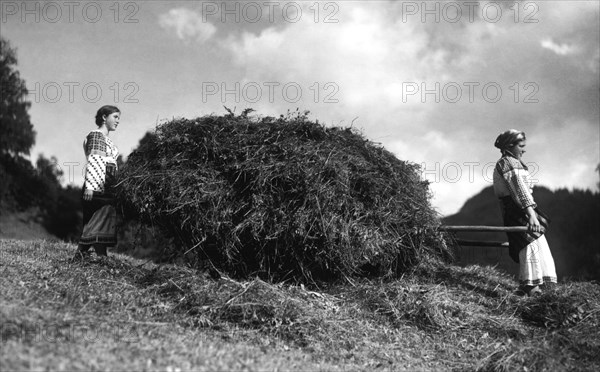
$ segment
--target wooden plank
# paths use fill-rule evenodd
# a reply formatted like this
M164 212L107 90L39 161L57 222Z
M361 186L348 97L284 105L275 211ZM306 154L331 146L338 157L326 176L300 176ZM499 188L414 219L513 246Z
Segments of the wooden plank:
M464 226L457 226L442 225L438 229L442 231L462 231L485 232L525 232L529 231L529 228L525 226Z
M464 240L458 239L457 238L456 243L462 246L488 247L497 247L508 248L509 244L508 242L492 241L482 241Z

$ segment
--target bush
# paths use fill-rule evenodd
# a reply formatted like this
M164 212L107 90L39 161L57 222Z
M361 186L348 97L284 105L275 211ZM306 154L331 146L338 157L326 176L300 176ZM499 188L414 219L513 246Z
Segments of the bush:
M55 196L46 179L40 177L35 168L30 161L21 156L12 156L9 154L0 154L0 175L2 179L0 186L0 204L4 210L17 211L22 211L30 208L39 207L43 209L47 206L49 201Z
M350 128L328 128L307 119L306 113L258 119L249 118L247 109L242 115L206 116L191 120L176 119L160 125L142 140L122 169L117 198L124 211L147 224L157 226L178 243L164 251L171 258L191 252L216 268L238 277L258 275L274 280L296 279L307 280L323 280L356 275L396 277L427 255L445 255L447 251L443 238L437 231L439 220L430 205L428 183L420 178L419 166L399 159Z
M68 186L65 188L59 188L57 191L58 195L54 203L51 208L47 209L43 217L43 224L47 231L60 239L73 242L78 241L81 235L83 222L83 215L81 201L81 197L82 191L80 187Z

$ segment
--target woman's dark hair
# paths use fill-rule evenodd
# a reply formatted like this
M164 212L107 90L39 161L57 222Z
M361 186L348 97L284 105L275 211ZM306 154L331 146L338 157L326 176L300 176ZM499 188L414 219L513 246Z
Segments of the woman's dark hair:
M106 115L107 116L112 114L113 113L118 112L122 112L115 106L109 105L105 105L100 108L97 112L96 116L95 117L95 122L98 127L102 126L104 118L102 118Z

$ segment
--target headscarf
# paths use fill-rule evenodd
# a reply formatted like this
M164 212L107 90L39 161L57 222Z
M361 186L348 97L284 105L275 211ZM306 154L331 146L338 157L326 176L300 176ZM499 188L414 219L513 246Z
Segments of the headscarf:
M526 139L525 132L514 129L510 129L500 134L495 141L494 146L499 149L504 154L505 150L522 140Z

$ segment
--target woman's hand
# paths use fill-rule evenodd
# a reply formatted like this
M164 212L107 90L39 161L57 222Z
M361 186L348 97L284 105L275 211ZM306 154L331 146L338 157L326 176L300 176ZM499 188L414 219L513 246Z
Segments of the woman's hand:
M542 231L542 227L539 222L536 216L534 215L529 217L529 229L534 232L540 232Z
M92 200L93 194L93 190L86 189L84 190L83 199L87 201L88 201Z
M542 232L543 228L539 222L535 213L535 212L532 207L528 207L527 209L528 219L528 226L530 231L535 232Z

